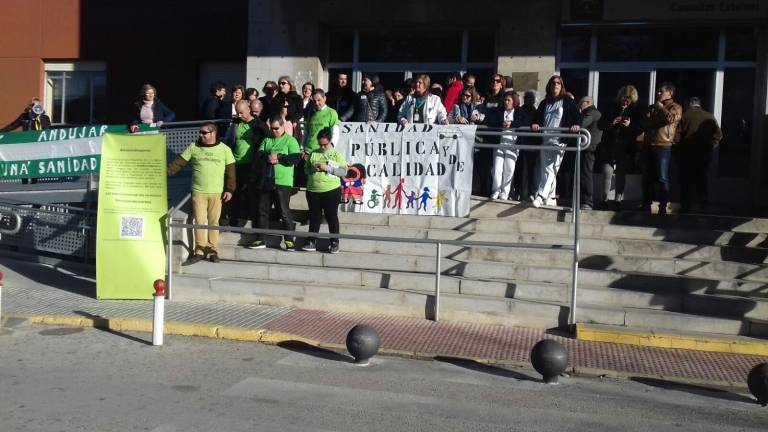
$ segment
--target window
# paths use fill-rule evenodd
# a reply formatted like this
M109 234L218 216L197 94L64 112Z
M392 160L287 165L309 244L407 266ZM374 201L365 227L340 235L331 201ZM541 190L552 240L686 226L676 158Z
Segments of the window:
M757 51L755 33L754 29L749 28L745 29L731 29L727 31L727 37L725 57L726 61L755 61Z
M597 44L597 61L716 61L718 56L719 31L711 29L695 29L684 31L677 29L656 29L652 31L624 30L607 30L599 32Z
M106 72L103 64L91 63L48 63L46 67L46 87L45 106L53 124L70 124L68 125L106 123Z
M468 56L467 61L471 63L492 63L496 61L495 52L495 44L496 46L495 33L492 31L486 31L474 30L468 32Z
M589 83L589 71L586 69L565 69L560 71L561 78L567 91L574 95L577 100L584 96L589 95L588 87Z
M339 32L341 31L330 32L329 39L329 61L332 62L347 63L353 61L353 52L354 32L350 31Z
M747 177L750 173L750 160L754 107L755 70L750 68L726 69L724 77L721 126L723 133L723 138L719 146L719 175L725 177Z
M425 62L454 62L461 59L462 45L462 31L406 31L394 32L386 30L383 31L360 31L360 37L359 62L365 62L386 63L391 62L412 62L416 63Z
M582 30L577 31L573 30L564 30L561 36L561 62L588 62L590 55L590 32Z

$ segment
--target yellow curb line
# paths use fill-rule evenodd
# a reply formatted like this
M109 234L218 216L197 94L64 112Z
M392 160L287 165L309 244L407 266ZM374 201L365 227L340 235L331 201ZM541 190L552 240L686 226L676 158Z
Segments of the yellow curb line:
M269 345L276 345L286 342L301 342L320 348L339 350L346 350L346 345L325 342L292 334L261 329L250 329L225 327L179 322L166 322L164 334L187 336L195 336L231 340L257 342ZM0 325L10 318L20 318L36 324L57 325L84 327L104 328L116 331L129 331L152 332L152 321L143 319L74 317L68 316L45 316L5 313ZM567 370L571 375L585 377L650 378L673 382L719 388L744 390L748 388L745 382L709 381L669 376L642 374L605 369L570 366ZM443 354L415 351L388 349L380 349L379 354L403 358L421 360L433 360L440 357L452 357ZM491 366L526 367L530 365L528 361L516 361L477 357L461 357L459 358Z
M732 340L701 336L668 334L655 332L618 329L598 328L585 324L576 324L576 339L585 341L602 342L641 346L692 350L761 356L768 356L768 341L764 342L743 340Z

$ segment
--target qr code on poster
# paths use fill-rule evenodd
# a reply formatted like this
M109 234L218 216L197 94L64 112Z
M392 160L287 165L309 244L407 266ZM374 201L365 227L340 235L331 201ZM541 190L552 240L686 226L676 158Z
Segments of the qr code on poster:
M120 231L120 238L137 239L142 239L144 235L144 217L136 216L121 216Z

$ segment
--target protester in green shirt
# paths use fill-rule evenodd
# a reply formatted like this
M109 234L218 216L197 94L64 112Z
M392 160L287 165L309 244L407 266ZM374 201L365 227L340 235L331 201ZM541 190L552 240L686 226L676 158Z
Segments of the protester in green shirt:
M307 199L309 207L310 223L309 232L318 233L324 215L329 227L329 233L338 234L340 230L338 215L338 208L341 197L341 187L340 178L347 173L347 163L343 155L334 148L332 140L332 133L330 127L320 130L316 138L320 148L310 153L304 155L306 170L308 176L307 193ZM339 238L330 239L329 253L339 253ZM316 251L316 246L315 238L310 237L302 249L306 251Z
M200 128L198 141L187 147L168 167L167 172L168 176L174 175L189 162L192 168L192 201L195 224L218 226L221 213L222 201L227 202L232 198L232 193L236 187L235 160L229 147L218 141L216 123L206 122ZM205 259L206 255L211 262L219 262L218 251L219 229L194 229L195 249L194 254L188 258L184 265L190 265ZM226 175L226 186L223 182Z
M308 121L307 126L307 132L305 135L304 149L305 153L311 153L319 148L317 136L320 131L326 128L331 128L332 142L337 142L340 135L340 124L338 112L326 105L326 96L324 90L318 88L314 90L312 97L317 109L312 115Z
M269 229L269 214L273 200L279 206L282 220L282 229L288 231L294 231L294 221L289 205L293 184L294 166L302 161L299 145L296 139L285 132L285 121L278 115L270 118L269 123L273 136L265 139L254 156L253 163L254 180L249 187L253 192L258 210L258 214L256 228ZM286 235L284 239L286 250L291 251L295 250L294 236ZM255 249L265 248L264 236L260 236L258 240L254 241L249 247Z

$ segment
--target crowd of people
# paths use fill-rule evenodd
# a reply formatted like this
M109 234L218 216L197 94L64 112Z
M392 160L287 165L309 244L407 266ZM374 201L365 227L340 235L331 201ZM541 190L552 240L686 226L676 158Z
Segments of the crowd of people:
M376 74L363 74L360 92L353 92L347 74L338 74L334 88L328 93L308 81L298 89L289 75L265 83L261 91L236 84L229 89L221 82L213 84L200 110L200 117L208 121L200 128L198 141L189 146L167 169L170 176L190 162L193 172L193 206L196 220L212 225L222 223L243 227L249 218L255 228L267 228L272 205L278 210L284 231L295 229L289 205L292 188L306 185L310 217L310 232L317 232L323 215L329 223L330 233L339 233L337 210L341 199L339 177L346 173L346 161L336 149L342 121L447 124L475 124L494 131L527 128L534 132L542 132L541 137L519 137L515 134L479 135L478 139L497 148L475 148L473 193L493 199L526 201L535 207L558 205L558 188L562 197L569 195L574 167L562 170L566 147L576 145L576 139L550 133L552 128L561 128L573 134L586 127L593 140L580 154L580 208L621 210L628 169L636 164L642 168L642 202L638 210L649 211L654 200L659 203L658 214L668 213L671 162L676 161L681 185L680 212L690 212L694 204L707 207L707 173L713 149L723 136L714 116L703 109L699 97L689 98L686 111L675 99L675 86L667 81L658 86L654 105L640 107L637 89L629 83L619 89L613 104L601 113L590 96L578 98L567 90L562 76L552 75L538 104L536 90L527 90L520 96L508 75L492 74L488 89L477 88L475 74L452 72L444 83L433 82L428 74L419 74L396 89L384 89ZM161 124L174 121L176 114L158 99L157 89L149 84L142 86L134 123ZM50 124L36 100L17 119L2 130L48 128ZM197 230L194 262L206 258L218 262L216 231ZM603 184L595 191L593 173L603 173ZM513 144L540 145L542 150L516 149ZM287 250L295 250L294 238L286 237L284 243ZM338 252L338 239L331 240L329 252ZM256 248L266 247L261 237L249 246ZM316 250L315 241L311 238L303 249Z

